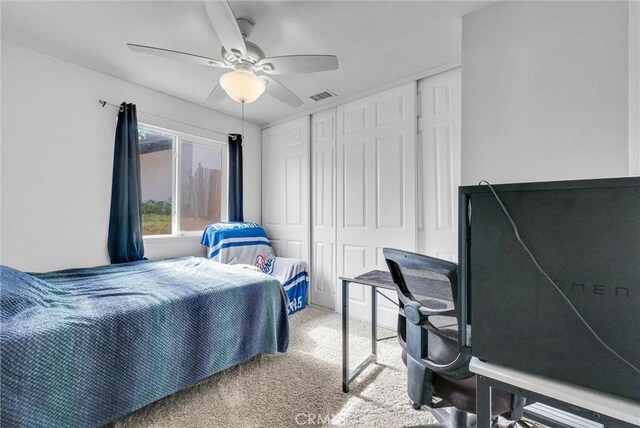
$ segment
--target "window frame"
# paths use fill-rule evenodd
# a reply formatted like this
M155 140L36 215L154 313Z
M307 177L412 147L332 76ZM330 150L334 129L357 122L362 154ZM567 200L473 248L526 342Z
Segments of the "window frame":
M180 231L180 175L179 167L181 159L181 143L183 140L189 143L203 145L222 149L222 154L221 165L222 169L221 178L221 221L228 221L228 177L229 165L228 142L220 141L162 127L150 124L146 122L139 122L138 127L171 136L173 140L172 149L172 200L172 234L147 235L143 235L143 240L166 240L178 238L193 238L202 236L202 231Z

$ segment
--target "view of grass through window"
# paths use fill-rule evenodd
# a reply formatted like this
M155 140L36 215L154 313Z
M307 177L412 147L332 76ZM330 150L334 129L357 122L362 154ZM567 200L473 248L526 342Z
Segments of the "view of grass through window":
M171 204L163 201L158 202L150 200L143 203L143 235L153 235L172 234L172 219Z
M139 128L139 136L141 168L143 235L159 235L172 234L172 207L173 165L172 161L174 140L172 135L165 134L144 128Z
M176 209L179 213L179 223L177 227L180 232L195 232L204 230L207 225L221 221L222 215L222 194L224 146L217 144L202 144L180 138L181 133L176 136L146 128L139 127L139 136L141 168L143 235L169 235L179 232L173 230L173 214L174 164L173 159L174 145L179 144L179 159L177 173L179 201Z

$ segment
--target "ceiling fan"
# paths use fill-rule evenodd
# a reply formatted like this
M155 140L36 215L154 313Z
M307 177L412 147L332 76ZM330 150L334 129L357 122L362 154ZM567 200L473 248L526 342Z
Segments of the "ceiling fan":
M127 46L134 51L149 54L187 61L206 66L233 70L223 75L205 101L212 103L217 103L223 100L226 95L243 104L255 101L265 91L278 100L292 107L299 107L304 103L296 94L275 79L270 75L308 73L339 69L337 57L333 55L295 55L272 57L267 57L259 46L247 40L255 23L245 18L236 19L227 1L205 1L205 6L214 30L218 36L222 45L222 59L215 59L178 51L149 46L128 43Z

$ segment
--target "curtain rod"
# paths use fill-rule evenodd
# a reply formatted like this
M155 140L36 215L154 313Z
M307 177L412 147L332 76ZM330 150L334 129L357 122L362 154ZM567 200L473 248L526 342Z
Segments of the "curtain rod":
M217 133L225 136L229 136L229 133L219 131L199 126L189 123L160 116L154 114L148 113L141 111L139 113L144 115L154 117L163 120L165 120L189 126L190 127L196 128L210 132ZM102 99L99 99L98 102L103 108L107 105L120 109L120 105L114 104Z

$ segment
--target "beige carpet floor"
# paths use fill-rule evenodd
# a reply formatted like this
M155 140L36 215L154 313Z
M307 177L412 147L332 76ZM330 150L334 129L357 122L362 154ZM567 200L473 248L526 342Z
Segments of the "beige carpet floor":
M284 354L259 356L245 363L215 375L196 385L143 408L115 422L114 427L290 427L313 426L366 427L394 428L435 422L433 416L424 408L418 411L412 409L406 393L406 370L400 358L400 347L395 339L378 342L379 364L368 368L352 385L351 392L345 395L341 390L341 326L340 315L312 307L290 317L291 340L288 352ZM370 354L370 325L351 320L351 368ZM380 329L380 336L393 335L391 331Z

